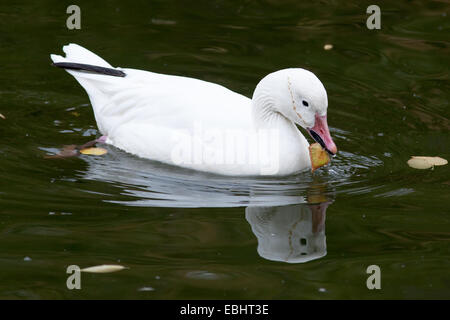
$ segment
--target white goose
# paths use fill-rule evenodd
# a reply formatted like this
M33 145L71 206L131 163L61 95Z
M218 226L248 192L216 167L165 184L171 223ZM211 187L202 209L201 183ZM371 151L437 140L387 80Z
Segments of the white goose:
M224 175L240 176L245 175L288 175L311 167L308 143L295 124L305 128L317 142L332 155L338 151L330 135L327 123L327 93L320 80L311 72L298 68L285 69L269 74L257 84L252 100L217 84L186 77L167 75L127 68L115 68L95 54L75 43L62 47L67 56L51 55L54 65L66 69L81 85L89 95L98 127L108 143L137 156L187 168Z

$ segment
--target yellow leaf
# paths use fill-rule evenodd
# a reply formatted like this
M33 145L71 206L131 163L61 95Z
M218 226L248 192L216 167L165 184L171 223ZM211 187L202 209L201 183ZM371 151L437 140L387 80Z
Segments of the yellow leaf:
M95 266L82 269L81 268L81 272L94 273L108 273L120 271L124 269L126 269L126 267L119 265L98 265L100 266Z
M418 169L427 169L431 168L435 166L445 165L449 162L447 160L440 157L415 156L412 156L407 162L408 165L413 168Z
M102 155L107 153L107 150L103 148L92 147L90 148L81 149L80 152L81 153L87 155Z
M321 147L319 143L314 143L309 146L311 165L313 173L316 169L317 169L329 163L330 162L330 158L326 150L325 150Z

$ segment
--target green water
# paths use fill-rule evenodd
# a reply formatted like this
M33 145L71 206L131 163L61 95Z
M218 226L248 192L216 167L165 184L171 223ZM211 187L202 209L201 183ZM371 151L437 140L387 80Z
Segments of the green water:
M133 298L138 299L313 299L450 298L450 174L448 165L430 170L413 170L405 164L411 155L437 155L450 160L449 53L450 6L443 1L377 1L382 13L381 30L366 29L366 8L373 2L357 1L217 1L81 2L81 30L66 29L66 8L72 1L3 1L0 5L0 112L7 118L0 121L0 298L17 299ZM329 104L328 118L332 134L340 152L329 167L281 179L226 178L195 173L136 158L112 147L101 157L84 156L70 159L47 159L43 157L67 144L82 144L99 136L88 97L74 79L61 70L50 66L49 53L61 53L62 45L72 42L88 47L114 65L193 77L221 84L250 97L257 82L268 73L287 67L303 67L315 72L327 88ZM68 265L84 267L117 263L130 269L108 274L82 274L82 290L67 290ZM378 265L381 270L381 290L367 290L367 266ZM327 51L322 47L329 42L335 48Z

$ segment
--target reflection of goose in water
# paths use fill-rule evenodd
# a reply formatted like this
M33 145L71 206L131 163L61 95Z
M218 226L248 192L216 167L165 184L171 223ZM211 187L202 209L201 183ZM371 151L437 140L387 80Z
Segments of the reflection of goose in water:
M325 218L329 202L318 204L303 204L273 207L247 207L245 211L247 220L251 226L253 232L257 238L258 242L258 246L257 250L259 255L268 260L292 263L301 263L320 258L326 255Z

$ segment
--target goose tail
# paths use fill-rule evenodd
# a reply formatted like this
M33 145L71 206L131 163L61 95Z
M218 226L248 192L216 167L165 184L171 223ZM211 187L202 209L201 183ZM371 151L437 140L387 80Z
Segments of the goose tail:
M107 105L109 100L110 94L113 89L123 85L123 80L126 75L120 68L115 68L103 59L94 53L76 44L72 43L63 47L63 51L67 55L64 57L60 55L52 54L50 56L54 66L63 68L75 78L85 90L89 97L94 110L94 114L101 133L106 134L102 125L101 116L103 107Z

